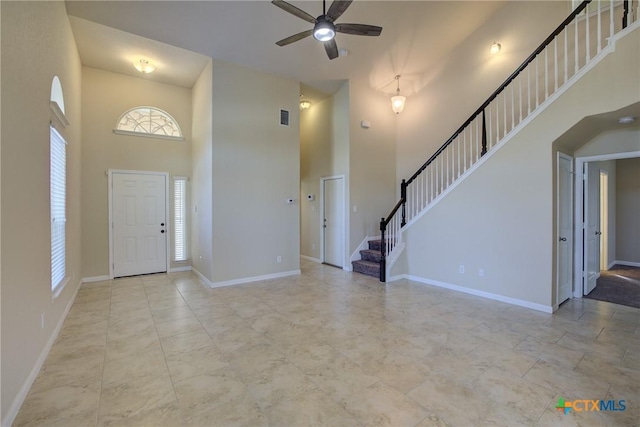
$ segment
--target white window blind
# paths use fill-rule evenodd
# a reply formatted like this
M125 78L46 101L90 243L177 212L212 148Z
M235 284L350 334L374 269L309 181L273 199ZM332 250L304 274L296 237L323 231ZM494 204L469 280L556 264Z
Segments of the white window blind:
M66 156L66 143L62 136L52 127L50 129L50 197L51 231L51 285L53 290L64 281L66 271Z
M187 261L186 244L186 178L182 177L175 177L174 180L174 261Z

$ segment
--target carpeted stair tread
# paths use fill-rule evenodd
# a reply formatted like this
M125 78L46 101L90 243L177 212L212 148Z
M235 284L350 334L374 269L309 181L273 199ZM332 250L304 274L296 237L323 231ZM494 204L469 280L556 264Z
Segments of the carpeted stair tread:
M357 272L374 277L379 277L380 267L379 263L375 262L360 260L352 261L353 271Z
M381 240L372 240L368 241L369 250L375 250L380 251L382 246L382 244Z
M373 250L369 249L367 250L362 250L360 251L361 259L365 261L367 261L379 263L382 258L382 253L378 250Z

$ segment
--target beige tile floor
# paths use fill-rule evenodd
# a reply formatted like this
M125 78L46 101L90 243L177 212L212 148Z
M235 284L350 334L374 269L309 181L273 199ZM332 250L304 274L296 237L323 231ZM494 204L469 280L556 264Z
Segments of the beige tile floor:
M384 286L374 279L303 261L301 276L209 290L191 273L145 276L83 285L57 340L16 419L15 426L365 426L640 426L640 310L587 299L570 301L552 315L403 280ZM625 399L625 412L558 412L554 406L558 399Z

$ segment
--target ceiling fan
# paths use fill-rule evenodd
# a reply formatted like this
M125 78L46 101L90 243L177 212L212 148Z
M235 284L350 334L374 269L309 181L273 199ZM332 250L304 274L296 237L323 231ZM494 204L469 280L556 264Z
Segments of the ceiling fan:
M383 27L363 24L335 24L335 22L345 11L349 7L353 0L334 0L327 12L326 7L326 0L323 0L323 14L315 18L306 12L283 0L271 0L274 5L314 25L313 29L307 30L288 37L275 43L279 46L284 46L313 35L316 40L323 42L326 51L328 56L331 60L338 57L338 50L335 38L336 32L354 35L367 36L380 36Z

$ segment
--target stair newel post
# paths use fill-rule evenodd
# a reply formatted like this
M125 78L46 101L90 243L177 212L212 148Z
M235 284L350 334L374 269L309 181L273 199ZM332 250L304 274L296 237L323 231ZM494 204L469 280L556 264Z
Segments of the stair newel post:
M380 282L386 282L386 246L385 237L386 225L385 218L382 218L380 222L381 240L381 246L380 250L381 252L380 269L379 278Z
M402 210L402 214L401 227L404 227L406 224L406 193L407 185L405 179L403 179L401 183L401 190Z
M487 135L486 124L485 111L483 108L482 115L482 147L481 156L482 156L487 153Z

